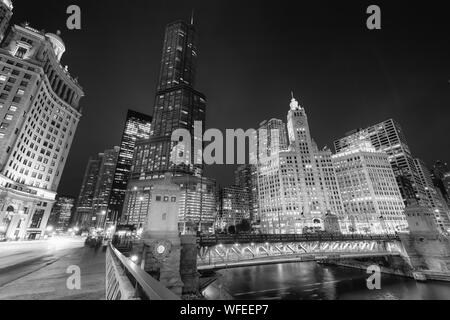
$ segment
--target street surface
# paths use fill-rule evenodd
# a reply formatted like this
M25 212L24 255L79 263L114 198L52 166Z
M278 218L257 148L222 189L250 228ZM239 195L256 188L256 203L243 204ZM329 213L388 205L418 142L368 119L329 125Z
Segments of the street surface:
M100 300L105 298L105 254L101 248L97 250L84 246L84 239L67 237L41 241L0 243L0 300ZM70 290L67 285L67 279L73 275L67 272L69 266L79 266L81 273L81 290Z

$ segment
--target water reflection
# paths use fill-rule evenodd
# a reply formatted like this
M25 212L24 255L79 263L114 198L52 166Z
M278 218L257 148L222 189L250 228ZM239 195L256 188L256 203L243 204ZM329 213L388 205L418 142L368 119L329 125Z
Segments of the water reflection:
M225 270L219 271L223 275L218 281L217 285L229 292L234 299L281 299L330 300L369 300L388 299L393 300L397 299L408 300L431 300L450 299L450 283L432 282L418 283L410 279L382 274L381 280L381 290L368 290L366 286L366 280L369 275L363 271L349 268L329 266L323 266L313 262L299 263L257 266Z

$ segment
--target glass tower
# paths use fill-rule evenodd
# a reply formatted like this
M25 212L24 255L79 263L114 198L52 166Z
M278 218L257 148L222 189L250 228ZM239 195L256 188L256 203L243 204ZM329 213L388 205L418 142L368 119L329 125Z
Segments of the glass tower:
M114 177L111 194L108 205L108 217L110 221L117 221L121 216L127 186L130 176L132 161L136 145L136 141L140 140L149 139L151 126L152 117L132 110L128 110L126 120L116 167Z
M163 178L166 172L172 172L176 175L191 174L200 174L202 170L202 165L194 165L195 152L192 152L189 164L175 165L171 160L171 153L176 143L171 142L172 133L178 129L185 129L189 131L192 138L194 137L194 121L201 121L204 125L205 117L206 99L204 95L194 89L197 60L197 37L194 25L180 21L167 25L165 34L160 72L152 122L151 137L148 144L149 150L148 161L145 168L141 168L141 172L134 172L132 177L137 178L154 179ZM194 150L194 139L192 139L191 150ZM202 134L205 129L202 125Z

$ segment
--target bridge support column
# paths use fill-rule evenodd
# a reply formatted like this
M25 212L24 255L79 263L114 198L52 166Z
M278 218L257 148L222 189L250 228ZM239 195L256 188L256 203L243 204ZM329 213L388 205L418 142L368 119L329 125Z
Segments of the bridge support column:
M184 285L183 290L183 294L199 294L199 274L197 270L197 258L198 254L197 239L195 236L181 236L181 248L180 271L181 278Z

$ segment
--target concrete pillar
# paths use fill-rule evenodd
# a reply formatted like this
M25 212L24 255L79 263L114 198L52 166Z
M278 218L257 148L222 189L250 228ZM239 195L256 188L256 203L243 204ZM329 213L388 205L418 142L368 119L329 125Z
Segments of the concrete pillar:
M199 294L199 277L200 275L197 270L197 254L198 256L197 238L194 236L181 236L181 249L180 272L181 278L184 284L183 290L183 294Z

